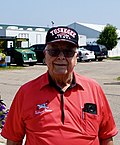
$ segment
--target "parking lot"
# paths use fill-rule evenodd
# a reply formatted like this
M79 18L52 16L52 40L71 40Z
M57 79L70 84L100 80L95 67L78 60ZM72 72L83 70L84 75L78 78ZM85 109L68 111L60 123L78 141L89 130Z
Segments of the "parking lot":
M115 120L118 129L120 132L120 81L117 80L117 77L120 77L120 61L106 60L101 61L103 62L92 61L94 62L79 62L75 68L75 71L78 72L78 73L94 79L101 85L103 89L110 104ZM16 92L21 85L29 81L30 80L35 78L45 72L46 72L47 68L46 65L42 65L38 64L37 65L31 66L27 66L20 70L4 70L0 71L0 94L2 97L2 98L6 103L8 108L10 107L12 100ZM120 134L118 134L114 139L115 145L119 145L120 143ZM4 142L5 141L1 138L2 141Z

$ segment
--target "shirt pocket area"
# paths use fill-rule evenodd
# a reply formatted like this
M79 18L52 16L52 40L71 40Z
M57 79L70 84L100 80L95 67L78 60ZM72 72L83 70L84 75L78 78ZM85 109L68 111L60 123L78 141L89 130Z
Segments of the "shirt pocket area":
M92 136L90 135L94 136L97 136L99 131L99 116L98 115L85 112L83 112L83 119L82 117L83 121L83 126L85 133L86 134Z

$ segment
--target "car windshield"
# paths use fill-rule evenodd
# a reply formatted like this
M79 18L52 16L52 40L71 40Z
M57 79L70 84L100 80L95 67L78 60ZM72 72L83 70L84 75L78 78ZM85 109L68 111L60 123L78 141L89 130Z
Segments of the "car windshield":
M38 45L37 48L37 50L44 50L45 46L46 45Z
M30 49L34 51L36 49L34 47L30 47Z
M94 51L99 52L100 50L99 46L92 46L92 51Z
M79 50L84 51L86 51L86 48L85 50L82 46L82 48L79 48Z
M99 45L101 50L103 51L107 51L107 48L103 45Z

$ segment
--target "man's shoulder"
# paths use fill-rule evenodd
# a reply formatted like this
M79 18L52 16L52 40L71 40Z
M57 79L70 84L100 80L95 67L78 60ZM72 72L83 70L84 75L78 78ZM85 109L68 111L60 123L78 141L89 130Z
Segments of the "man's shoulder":
M34 79L27 82L20 87L25 88L37 87L41 87L41 85L45 85L48 81L48 77L47 73L45 73L41 75Z
M86 85L85 86L88 84L94 86L92 85L97 86L101 86L99 84L95 79L87 77L88 76L81 75L77 73L75 73L76 81L77 83L82 85L82 86Z

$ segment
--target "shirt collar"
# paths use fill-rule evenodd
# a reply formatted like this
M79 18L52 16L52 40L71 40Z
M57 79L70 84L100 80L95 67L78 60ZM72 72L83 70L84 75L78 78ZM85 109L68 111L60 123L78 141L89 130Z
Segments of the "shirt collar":
M56 88L59 92L64 93L62 89L58 86L57 85L52 79L50 75L48 73L49 83L50 85ZM72 88L72 87L76 86L76 83L74 75L73 74L73 79L71 84L68 89Z
M44 75L40 76L43 77L40 82L40 89L48 85L52 85L50 84L54 85L55 84L51 78L48 72L48 70ZM77 73L73 71L73 76L74 76L72 81L71 88L77 85L79 85L84 91L84 87L82 86L84 86L80 80Z
M81 80L79 79L83 76L81 76L74 71L73 72L76 84L80 86L82 90L84 90L84 86Z

